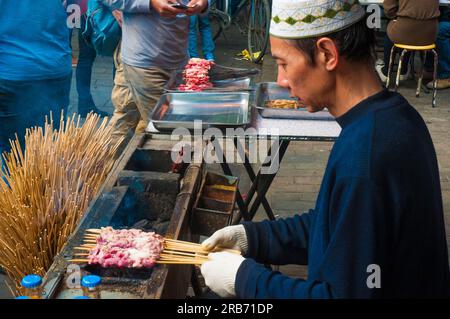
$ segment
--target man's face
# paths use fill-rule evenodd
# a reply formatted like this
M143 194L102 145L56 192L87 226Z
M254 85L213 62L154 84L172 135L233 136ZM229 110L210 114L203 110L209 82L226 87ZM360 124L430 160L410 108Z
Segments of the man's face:
M281 39L270 36L272 54L277 61L278 69L278 74L277 81L278 85L289 89L291 96L296 97L303 101L307 106L308 112L316 112L321 110L326 106L326 102L332 87L332 80L329 73L319 60L313 65L304 53L292 45Z

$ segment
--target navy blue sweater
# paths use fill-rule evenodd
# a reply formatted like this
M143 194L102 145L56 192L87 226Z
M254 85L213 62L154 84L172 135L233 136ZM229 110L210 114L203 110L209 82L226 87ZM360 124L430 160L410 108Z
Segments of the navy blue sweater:
M381 298L404 297L444 297L449 295L449 268L437 158L427 127L419 114L401 95L384 90L363 101L337 119L342 131L331 152L318 197L315 209L292 218L254 223L244 222L249 244L248 258L241 264L236 277L236 294L242 298ZM291 278L266 268L261 263L278 265L289 264L308 264L308 280Z

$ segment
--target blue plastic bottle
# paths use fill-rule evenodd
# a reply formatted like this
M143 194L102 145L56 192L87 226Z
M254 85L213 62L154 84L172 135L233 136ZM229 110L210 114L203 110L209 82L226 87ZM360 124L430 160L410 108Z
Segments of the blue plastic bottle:
M92 299L100 299L100 291L101 277L94 275L89 275L82 278L81 284L83 292L83 295L88 297Z
M42 277L39 277L41 276L35 274L31 274L26 276L22 279L21 284L23 288L23 292L24 296L27 296L32 299L40 299L41 297L41 291Z

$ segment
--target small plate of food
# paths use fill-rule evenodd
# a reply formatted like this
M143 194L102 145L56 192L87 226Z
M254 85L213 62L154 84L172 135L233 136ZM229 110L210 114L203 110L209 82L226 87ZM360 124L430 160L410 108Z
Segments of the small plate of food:
M289 90L280 86L273 82L265 82L256 84L256 95L255 104L262 117L268 118L289 119L299 119L322 120L334 120L334 117L326 110L313 113L308 112L307 108L303 101L297 98L290 96Z

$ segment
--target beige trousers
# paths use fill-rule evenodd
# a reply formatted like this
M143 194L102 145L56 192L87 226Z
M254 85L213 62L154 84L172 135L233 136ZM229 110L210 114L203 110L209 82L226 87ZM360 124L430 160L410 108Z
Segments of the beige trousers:
M114 80L114 86L112 92L111 98L114 108L114 112L110 122L113 127L112 138L113 136L113 146L122 136L125 137L124 143L129 136L133 134L140 120L140 114L135 103L130 89L124 75L124 70L120 55L121 50L120 43L114 54L114 62L116 70Z
M114 113L110 123L114 126L113 131L113 138L115 142L122 137L128 138L128 134L140 133L144 132L149 122L149 119L154 107L164 91L164 87L170 76L170 72L156 67L147 69L139 68L127 65L122 63L120 55L120 44L114 55L114 61L116 70L111 100L114 106Z

